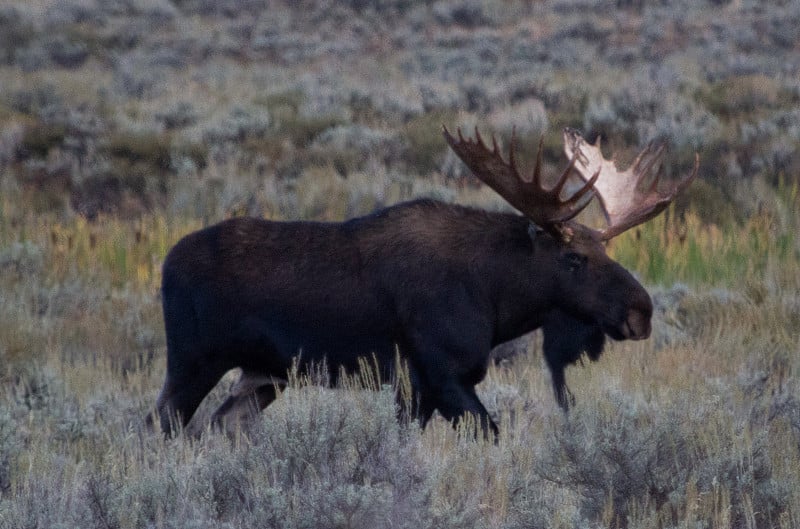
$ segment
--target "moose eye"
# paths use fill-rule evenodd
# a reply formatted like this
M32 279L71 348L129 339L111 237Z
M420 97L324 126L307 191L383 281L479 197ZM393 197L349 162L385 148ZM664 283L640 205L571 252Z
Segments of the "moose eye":
M567 267L570 272L574 272L578 270L584 266L586 262L586 256L577 253L571 252L564 256L565 263Z

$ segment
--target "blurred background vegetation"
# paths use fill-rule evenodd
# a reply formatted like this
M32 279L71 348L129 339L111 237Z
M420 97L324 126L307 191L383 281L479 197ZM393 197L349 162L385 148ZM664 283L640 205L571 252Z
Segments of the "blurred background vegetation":
M623 161L652 139L672 145L666 171L674 175L690 166L695 151L702 154L702 180L689 197L704 222L742 221L775 201L772 195L752 182L794 184L800 171L800 67L795 30L799 9L791 2L460 1L246 2L42 0L31 3L5 2L0 11L0 88L0 156L3 197L20 196L28 212L94 217L103 213L131 219L153 211L209 220L244 212L278 218L332 218L355 214L409 195L382 196L392 184L405 189L416 179L439 180L422 193L449 197L454 186L474 183L444 146L440 126L479 126L507 140L513 127L529 150L542 133L546 138L546 162L561 165L560 131L565 125L581 129L589 140L599 137ZM343 204L319 205L309 189L318 185L344 187ZM377 182L371 190L346 183L347 178L362 172Z
M0 527L800 527L800 300L799 202L800 152L800 3L780 0L437 0L272 1L268 0L0 0ZM529 161L541 135L548 172L563 167L561 129L575 126L625 165L649 141L666 141L665 176L685 174L700 153L700 177L666 214L612 242L608 252L644 280L656 303L653 339L641 344L612 344L601 362L567 373L580 405L568 420L554 407L536 335L516 346L521 353L491 369L480 395L504 426L499 447L464 441L438 422L424 433L395 423L391 397L309 388L299 380L252 431L232 440L216 434L165 443L141 430L141 420L154 401L164 373L164 340L159 298L160 266L167 251L183 234L228 217L247 214L274 219L339 220L422 196L492 209L509 208L469 174L443 142L441 126L494 133L507 146L515 129L523 161Z

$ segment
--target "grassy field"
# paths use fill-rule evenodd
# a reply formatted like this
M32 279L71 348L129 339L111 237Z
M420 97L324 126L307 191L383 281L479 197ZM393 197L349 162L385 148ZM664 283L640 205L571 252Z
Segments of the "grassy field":
M35 3L0 2L0 528L278 527L283 528L800 528L800 213L800 55L795 35L800 12L793 2L751 2L399 1L303 2L300 10L287 1L43 1ZM359 381L331 390L298 378L249 430L230 437L213 432L166 441L141 425L163 383L165 349L159 290L161 262L172 244L188 232L231 216L247 214L276 219L339 220L420 195L497 210L503 202L474 181L444 148L441 124L492 131L507 141L514 126L526 150L544 133L547 170L561 165L560 128L569 125L598 137L624 160L651 139L668 140L667 176L688 170L695 150L701 154L701 178L667 213L611 242L608 253L638 275L653 296L656 312L651 340L610 344L601 360L566 372L578 404L568 418L555 405L537 334L525 343L521 354L492 366L478 393L502 428L498 445L472 441L438 418L424 431L396 422L392 391ZM199 428L233 381L232 372L200 408Z

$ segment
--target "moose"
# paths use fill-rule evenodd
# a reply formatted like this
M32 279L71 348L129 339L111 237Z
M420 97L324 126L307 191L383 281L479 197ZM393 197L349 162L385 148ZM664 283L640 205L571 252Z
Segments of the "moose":
M473 173L521 213L487 211L425 199L398 204L346 222L280 222L254 218L233 218L184 236L169 252L163 264L162 295L167 347L167 375L155 407L162 431L168 435L189 422L202 400L228 370L241 367L241 377L211 420L216 424L257 413L273 401L289 370L324 365L333 384L341 374L355 372L364 358L377 365L385 382L396 376L397 356L407 365L413 405L398 406L425 427L435 410L454 424L469 416L488 436L499 431L474 389L486 376L492 347L541 328L544 334L543 349L557 403L566 411L575 401L565 383L564 368L586 356L595 361L602 354L606 336L614 340L644 340L650 335L653 306L646 289L624 268L607 256L603 242L658 215L697 175L699 158L690 176L668 184L651 171L665 148L648 145L625 172L603 156L598 143L589 144L573 129L564 130L565 152L570 162L551 188L541 179L542 142L530 177L521 175L517 167L513 137L506 160L493 136L490 149L475 128L475 139L465 139L459 129L456 137L443 127L445 141ZM597 196L608 226L600 231L572 220ZM574 190L563 197L568 183Z

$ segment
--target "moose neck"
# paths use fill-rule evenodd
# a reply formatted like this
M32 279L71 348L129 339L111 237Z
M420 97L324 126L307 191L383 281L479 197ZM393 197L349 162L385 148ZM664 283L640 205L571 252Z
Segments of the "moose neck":
M486 276L494 279L490 287L496 314L494 345L519 337L540 327L553 307L556 294L553 279L553 268L556 262L552 256L553 241L544 240L548 235L542 235L540 239L532 240L528 232L530 222L524 217L507 218L507 230L503 235L503 246L484 264L488 268Z

